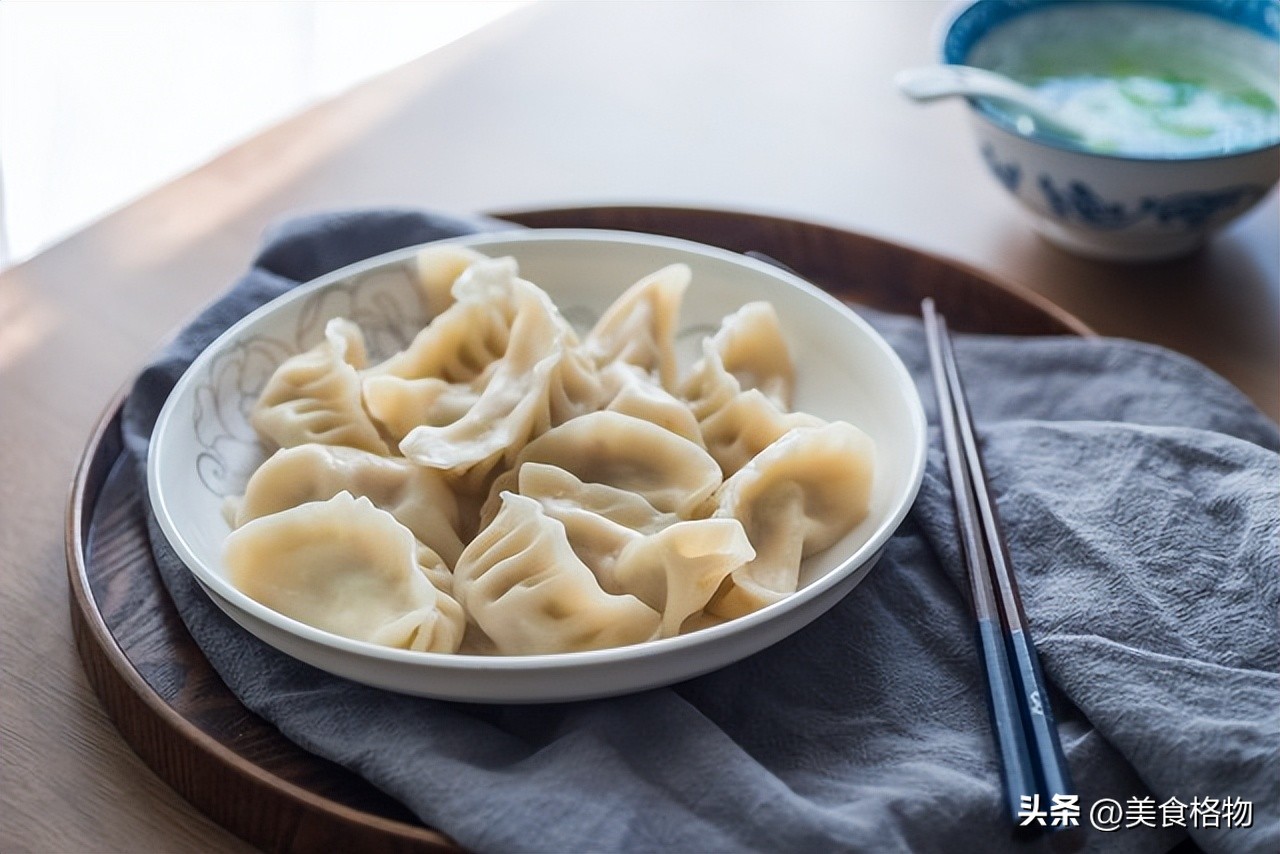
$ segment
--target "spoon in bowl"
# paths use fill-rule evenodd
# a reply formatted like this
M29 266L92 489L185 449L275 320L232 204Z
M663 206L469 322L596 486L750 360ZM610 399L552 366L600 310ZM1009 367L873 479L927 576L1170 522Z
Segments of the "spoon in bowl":
M1044 99L1034 90L1005 76L989 70L969 66L944 64L903 70L896 75L895 83L904 94L916 101L925 102L956 96L983 98L999 102L1016 111L1015 125L1020 133L1029 135L1037 130L1076 140L1086 137L1085 129L1062 117L1056 107Z

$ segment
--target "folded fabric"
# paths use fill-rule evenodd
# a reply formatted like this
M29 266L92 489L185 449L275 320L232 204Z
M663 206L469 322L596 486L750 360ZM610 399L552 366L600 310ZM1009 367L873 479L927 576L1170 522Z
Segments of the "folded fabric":
M151 522L153 553L178 610L209 660L243 703L305 748L349 767L409 806L424 822L476 851L1020 851L1004 814L944 460L936 428L920 498L875 569L846 599L807 628L745 661L683 684L614 699L558 705L509 707L455 704L400 696L338 679L283 655L244 632L212 605ZM1077 788L1086 850L1157 852L1170 850L1187 833L1208 852L1280 852L1280 433L1225 381L1183 357L1121 340L957 336L958 355ZM401 211L312 215L274 231L248 273L194 322L140 378L127 401L123 429L137 491L145 493L145 452L154 421L170 389L193 358L236 319L290 288L345 264L402 246L508 224ZM933 421L933 397L921 324L915 319L864 311L910 367ZM1091 828L1089 808L1104 797L1116 800L1136 824L1108 834ZM1185 827L1167 826L1176 803L1186 804Z

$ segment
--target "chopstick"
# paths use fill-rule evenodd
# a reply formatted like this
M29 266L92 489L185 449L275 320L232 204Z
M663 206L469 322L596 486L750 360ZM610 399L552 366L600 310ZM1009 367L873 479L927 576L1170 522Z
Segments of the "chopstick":
M931 299L924 299L922 306L945 450L965 558L994 737L1001 762L1006 808L1015 826L1024 825L1029 812L1036 809L1042 816L1075 793L1046 691L1042 673L976 438L971 414L946 324ZM1045 822L1051 830L1066 827Z

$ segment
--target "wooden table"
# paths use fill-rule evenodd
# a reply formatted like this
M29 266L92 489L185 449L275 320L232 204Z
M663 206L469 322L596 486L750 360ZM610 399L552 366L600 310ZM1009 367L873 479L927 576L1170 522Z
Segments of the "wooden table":
M1232 380L1274 418L1280 413L1280 208L1275 194L1201 253L1187 260L1142 268L1112 267L1076 259L1044 244L982 167L958 103L924 108L908 105L890 86L895 69L931 60L932 28L945 3L860 3L847 4L540 4L284 123L0 276L0 657L0 851L242 851L248 846L205 819L160 782L126 747L90 692L72 644L63 558L64 500L75 461L101 408L173 329L232 280L249 259L265 225L297 211L368 205L430 206L462 211L608 203L675 204L773 213L863 231L957 258L1051 298L1102 333L1161 343L1201 360Z

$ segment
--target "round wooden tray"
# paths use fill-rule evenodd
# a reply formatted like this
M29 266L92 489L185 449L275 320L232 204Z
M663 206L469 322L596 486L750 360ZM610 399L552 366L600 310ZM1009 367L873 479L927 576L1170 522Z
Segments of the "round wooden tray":
M450 839L424 826L401 805L346 769L303 751L241 705L216 675L185 629L162 584L149 550L143 497L122 487L115 473L122 449L119 425L121 397L114 400L86 447L74 482L68 510L67 554L73 630L88 678L123 737L160 777L219 824L267 851L352 850L366 852L457 851ZM739 251L756 250L782 262L845 300L884 310L916 314L921 297L932 296L955 329L1010 334L1092 334L1084 324L1044 300L949 261L886 242L822 226L742 213L646 207L609 207L502 213L500 217L532 227L588 227L632 230L687 238Z

